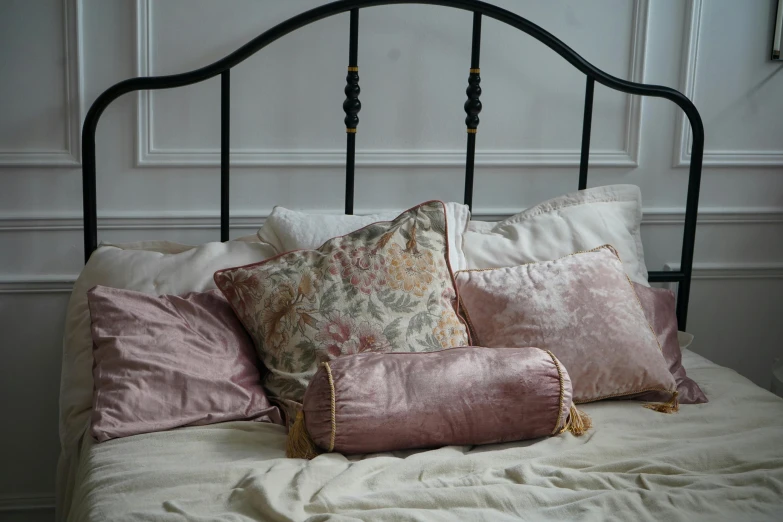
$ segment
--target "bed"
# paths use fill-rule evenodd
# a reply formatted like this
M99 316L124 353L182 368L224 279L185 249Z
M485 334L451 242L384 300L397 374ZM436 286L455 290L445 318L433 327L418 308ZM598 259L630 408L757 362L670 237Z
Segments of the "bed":
M410 451L347 457L331 452L311 461L285 458L286 428L268 423L230 422L143 434L96 443L89 434L92 359L88 325L84 325L83 294L96 283L105 284L113 262L130 268L108 283L150 293L177 293L215 288L210 275L229 259L234 266L268 255L267 245L253 241L229 241L230 68L286 34L328 16L350 13L348 69L344 103L347 144L345 214L353 214L354 157L361 104L357 61L359 10L385 4L424 3L473 12L472 43L466 104L467 149L464 204L472 205L475 146L481 108L480 53L482 17L489 17L519 29L544 43L586 75L582 149L578 189L587 188L593 91L596 83L627 93L666 98L677 104L691 123L693 138L680 269L648 272L649 282L677 284L676 316L679 329L685 331L692 269L704 133L698 111L684 95L670 88L629 82L603 73L542 28L506 10L476 0L347 0L323 5L273 27L228 56L202 69L172 76L127 79L99 95L86 116L83 133L83 175L85 260L92 270L76 282L66 325L61 394L61 455L58 470L58 520L530 520L781 520L783 511L783 401L730 370L718 366L687 349L692 339L682 334L683 366L709 397L709 403L682 407L677 415L655 416L632 401L607 401L581 406L593 419L595 428L580 438L570 436L483 446L451 446L425 451ZM98 244L95 147L96 124L108 104L126 92L186 86L221 75L221 242L192 247L160 241L117 246ZM185 257L189 266L183 271L168 261ZM143 264L134 260L136 255L149 257ZM159 263L152 272L145 263Z
M780 448L783 431L783 401L730 370L722 368L692 352L685 351L685 367L710 398L709 404L686 406L672 418L657 419L635 404L617 401L583 406L599 428L583 437L554 438L491 446L449 447L423 452L402 452L350 458L330 453L310 462L284 458L285 428L261 423L230 423L129 437L96 445L88 436L83 440L78 479L70 514L72 520L456 520L780 520L783 499L783 455Z

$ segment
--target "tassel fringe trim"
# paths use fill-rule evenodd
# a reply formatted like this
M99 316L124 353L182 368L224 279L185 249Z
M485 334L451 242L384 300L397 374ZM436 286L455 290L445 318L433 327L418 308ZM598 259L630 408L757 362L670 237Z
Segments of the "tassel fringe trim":
M678 392L674 391L671 398L668 402L664 403L649 403L642 405L646 408L659 412L669 414L678 412L679 410Z
M325 451L318 447L312 439L306 427L304 412L300 409L297 413L295 421L289 430L286 442L286 456L290 458L312 459ZM328 362L324 362L320 364L325 369L330 389L330 400L331 432L329 448L326 451L330 452L334 450L336 431L336 395L334 382L331 370Z
M304 415L301 410L297 413L295 421L289 430L286 442L286 457L293 458L312 459L319 455L321 451L311 438L306 428Z
M571 433L575 436L580 436L587 432L592 426L592 420L585 412L579 411L573 403L569 410L569 417L563 430Z

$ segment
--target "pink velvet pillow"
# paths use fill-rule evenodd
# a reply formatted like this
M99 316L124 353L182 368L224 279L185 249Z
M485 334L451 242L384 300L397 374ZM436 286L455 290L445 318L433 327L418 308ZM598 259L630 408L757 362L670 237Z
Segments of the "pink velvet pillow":
M262 387L253 344L224 297L216 290L179 296L155 296L133 291L97 286L88 292L94 347L94 390L91 435L100 442L119 437L192 425L203 425L236 420L248 420L281 423L279 410L270 404Z
M311 458L323 450L352 454L455 445L488 444L540 437L561 433L567 429L578 436L591 426L588 418L571 406L571 382L565 369L550 352L534 348L491 349L474 347L461 347L426 353L368 353L342 357L320 364L305 393L303 408L289 434L287 453L289 457Z
M492 347L535 346L552 351L568 370L573 381L575 404L608 398L636 396L648 391L657 391L672 399L672 408L676 407L676 383L663 356L656 336L646 318L633 287L615 250L607 245L590 251L577 253L552 261L526 264L514 267L457 272L456 278L464 309L479 345Z
M709 402L707 398L696 382L688 377L682 363L682 356L677 333L677 321L675 311L676 300L673 291L666 289L647 287L634 282L634 287L646 316L657 336L670 371L677 384L678 402L685 404L697 404ZM655 392L638 397L641 400L661 400L660 393Z

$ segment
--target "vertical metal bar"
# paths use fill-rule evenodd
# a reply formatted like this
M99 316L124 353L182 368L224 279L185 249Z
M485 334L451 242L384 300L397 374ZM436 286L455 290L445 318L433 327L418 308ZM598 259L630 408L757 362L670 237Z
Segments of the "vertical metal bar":
M82 147L83 163L82 170L84 234L84 251L85 263L87 263L93 251L97 250L97 210L96 187L95 142L95 133L97 122L95 118L85 119L82 137Z
M466 171L465 178L464 203L472 209L476 135L482 104L480 100L481 91L480 82L480 55L481 33L481 13L474 12L473 17L471 61L467 92L468 99L463 106L467 115L465 121L467 128Z
M230 203L229 199L230 179L230 173L229 169L230 159L230 69L221 73L221 150L220 154L221 166L221 173L220 182L221 192L220 203L221 207L220 220L220 232L221 242L229 241L229 227L230 219L229 215Z
M471 59L471 69L478 69L480 66L480 55L481 33L482 14L478 12L473 12L472 38Z
M694 249L698 214L698 207L704 143L704 132L700 120L696 126L692 119L693 141L689 173L688 190L686 200L686 209L680 270L684 275L684 279L679 283L677 295L676 312L679 329L684 331L686 327L687 315L691 285Z
M585 190L587 186L587 182L591 128L592 112L593 106L594 80L591 76L587 76L586 84L584 113L580 161L579 180L578 190Z
M346 116L344 120L346 126L347 140L346 171L345 208L345 214L353 214L354 200L355 166L355 147L357 126L359 121L358 114L361 108L359 97L360 91L358 69L358 43L359 9L351 9L350 14L350 31L348 72L346 78L346 86L344 90L346 97L343 106Z

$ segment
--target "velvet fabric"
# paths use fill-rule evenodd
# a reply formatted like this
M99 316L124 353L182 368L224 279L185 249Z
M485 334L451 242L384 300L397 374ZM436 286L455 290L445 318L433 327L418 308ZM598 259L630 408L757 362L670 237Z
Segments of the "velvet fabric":
M431 353L370 353L344 357L329 362L335 393L334 451L346 454L366 453L441 446L498 443L546 436L557 433L565 427L571 403L571 382L565 369L560 370L546 351L535 348L494 349L474 347L459 347ZM331 412L331 388L327 371L322 365L313 378L304 396L303 410L306 427L313 441L324 450L330 449L333 426Z
M279 410L270 404L263 389L252 342L223 296L216 290L179 296L154 296L134 291L98 286L88 292L94 350L94 389L91 434L99 442L119 437L165 430L183 426L203 425L236 420L248 420L281 423Z
M634 283L634 287L645 314L657 336L670 371L677 384L678 400L681 404L699 404L708 402L707 397L695 381L688 377L682 363L682 355L678 337L677 322L675 312L676 301L674 293L668 289L648 287ZM664 399L656 392L639 396L640 400L658 401Z
M611 397L634 396L647 391L662 391L669 398L676 389L676 384L663 357L657 338L647 320L631 283L615 250L607 245L588 252L580 252L552 261L534 263L506 268L457 272L456 276L459 292L477 343L488 347L535 346L552 351L568 370L573 381L575 404L589 402Z

